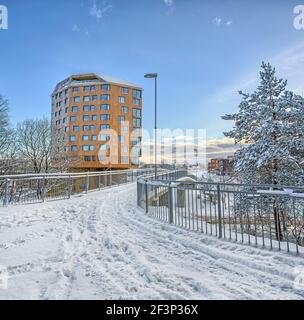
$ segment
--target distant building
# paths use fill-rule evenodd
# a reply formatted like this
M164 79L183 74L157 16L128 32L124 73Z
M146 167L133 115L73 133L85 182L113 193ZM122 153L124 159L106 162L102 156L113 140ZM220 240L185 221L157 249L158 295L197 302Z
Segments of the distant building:
M52 123L54 128L65 135L62 147L68 158L75 161L74 170L79 171L85 170L128 169L139 164L138 159L141 155L142 119L142 88L120 79L94 74L72 75L57 85L52 95ZM116 137L113 144L112 135L115 131ZM113 154L115 150L115 160L109 160Z
M234 158L233 156L229 156L226 158L217 158L211 159L209 163L208 164L208 172L223 176L227 175L231 175L233 172Z

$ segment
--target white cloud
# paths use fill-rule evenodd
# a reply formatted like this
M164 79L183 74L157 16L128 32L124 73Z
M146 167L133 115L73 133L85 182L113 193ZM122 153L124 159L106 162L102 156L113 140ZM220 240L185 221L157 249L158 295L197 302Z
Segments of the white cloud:
M215 17L213 20L213 24L218 27L222 26L223 25L227 27L230 27L232 25L233 21L231 20L224 20L220 17Z
M215 17L217 18L214 18L213 23L214 25L219 26L220 26L222 22L222 18L218 17Z
M76 24L74 24L72 28L72 31L75 32L79 32L80 30L79 26Z
M171 7L174 5L174 0L164 0L165 5Z
M90 9L90 15L99 20L103 18L105 14L111 11L113 7L112 5L105 2L102 3L104 4L100 7L98 7L97 2L94 0L93 5Z

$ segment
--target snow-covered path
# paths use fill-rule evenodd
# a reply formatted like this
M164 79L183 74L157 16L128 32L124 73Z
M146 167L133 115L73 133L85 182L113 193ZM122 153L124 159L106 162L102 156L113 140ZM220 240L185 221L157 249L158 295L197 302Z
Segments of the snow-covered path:
M5 266L9 272L8 290L0 289L0 299L26 298L33 299L304 299L304 291L294 285L300 269L304 272L304 259L281 253L276 253L223 241L197 233L179 229L152 219L136 208L136 184L131 184L66 200L32 205L4 208L0 208L0 265Z

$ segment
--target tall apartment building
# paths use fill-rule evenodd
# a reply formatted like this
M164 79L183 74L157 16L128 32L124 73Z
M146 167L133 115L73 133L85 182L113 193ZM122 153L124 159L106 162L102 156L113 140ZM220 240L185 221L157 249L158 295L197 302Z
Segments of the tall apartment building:
M52 96L52 120L53 128L58 133L62 133L62 147L66 155L71 161L73 169L77 171L87 170L126 169L134 167L139 163L138 159L141 154L142 118L142 88L120 79L92 74L80 74L71 76L57 84Z

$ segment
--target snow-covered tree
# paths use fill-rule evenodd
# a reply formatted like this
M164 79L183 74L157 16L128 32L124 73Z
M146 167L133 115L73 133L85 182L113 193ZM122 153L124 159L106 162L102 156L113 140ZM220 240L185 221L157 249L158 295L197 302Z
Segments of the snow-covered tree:
M304 98L290 91L286 90L287 81L276 78L275 69L270 64L262 63L260 75L260 84L256 90L251 94L240 92L242 99L237 113L223 116L224 120L233 120L235 124L234 128L229 132L224 133L226 136L234 139L236 143L241 145L240 149L235 154L236 159L235 168L241 181L247 183L263 183L297 185L303 185L304 181Z

